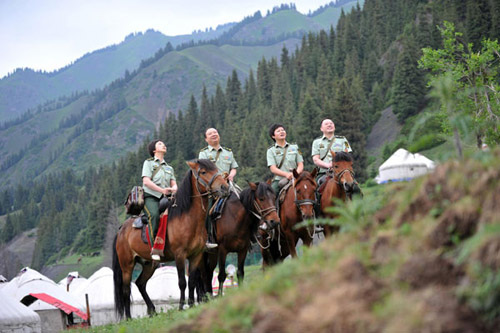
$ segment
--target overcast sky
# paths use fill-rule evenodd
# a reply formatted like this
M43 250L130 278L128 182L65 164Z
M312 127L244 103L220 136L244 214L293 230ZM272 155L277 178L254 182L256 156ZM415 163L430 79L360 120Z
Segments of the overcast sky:
M190 33L194 30L201 30L230 22L237 22L259 10L265 16L267 11L285 2L277 0L182 0L9 0L0 0L0 78L18 68L28 67L33 69L51 71L61 68L89 52L123 41L126 35L136 32L143 32L151 28L170 36ZM330 2L332 0L293 0L299 12L306 13Z

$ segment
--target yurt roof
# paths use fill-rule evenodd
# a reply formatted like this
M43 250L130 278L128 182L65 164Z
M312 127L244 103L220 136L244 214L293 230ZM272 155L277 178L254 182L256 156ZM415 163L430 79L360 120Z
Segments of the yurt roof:
M6 293L0 289L0 297L1 301L0 312L0 331L13 331L17 329L21 329L24 327L28 327L32 328L37 326L40 327L40 318L38 314L17 300L13 298Z
M114 307L114 290L113 271L108 267L102 267L88 278L87 280L80 284L77 288L73 289L70 288L70 293L81 302L85 302L85 294L88 294L90 308L93 309ZM142 297L135 283L132 283L132 302L142 301Z
M71 306L80 310L84 310L84 306L73 297L63 290L52 280L33 269L29 268L24 268L16 277L6 284L2 291L19 301L21 301L26 297L28 297L33 294L45 294L57 299ZM40 300L36 300L28 307L33 310L44 310L55 309L54 306Z
M417 153L413 154L406 150L402 148L400 148L383 163L379 168L379 170L383 170L403 166L424 166L430 169L434 168L435 164L433 161L422 155Z

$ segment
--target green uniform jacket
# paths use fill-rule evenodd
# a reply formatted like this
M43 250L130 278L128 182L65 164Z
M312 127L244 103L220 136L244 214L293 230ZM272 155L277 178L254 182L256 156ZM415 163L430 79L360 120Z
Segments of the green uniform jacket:
M153 172L159 168L161 168L154 176L152 179L153 183L163 188L171 187L170 186L171 179L172 180L176 181L173 168L167 164L164 160L160 162L159 158L150 158L144 161L142 172L142 177L147 177L152 178ZM153 190L143 185L144 192L158 198L162 197L162 193Z
M293 169L297 168L298 164L304 161L301 153L298 148L297 144L292 144L286 143L284 148L282 147L275 143L275 144L268 148L267 153L267 166L269 167L273 165L279 166L283 157L285 149L288 145L288 149L286 153L285 160L282 164L280 170L287 172L289 172ZM273 180L280 180L285 177L275 175Z
M332 162L332 156L330 150L336 152L344 151L349 152L353 152L347 140L344 136L335 136L331 139L335 141L331 145L330 149L327 151L331 141L325 135L314 140L312 146L312 151L311 156L319 155L322 160L327 163ZM319 173L325 173L328 169L320 168Z
M198 159L208 159L215 163L217 167L220 172L225 172L229 173L231 169L235 169L239 167L233 155L233 153L230 149L220 146L218 150L213 147L209 145L202 149L199 153ZM220 151L218 158L217 156L217 152Z

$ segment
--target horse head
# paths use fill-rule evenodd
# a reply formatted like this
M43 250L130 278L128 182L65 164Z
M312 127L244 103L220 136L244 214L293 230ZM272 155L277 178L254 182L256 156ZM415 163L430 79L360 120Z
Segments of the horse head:
M221 197L229 195L229 186L227 182L219 172L215 164L209 160L201 159L186 162L192 171L192 175L196 180L196 186L200 194L209 194Z
M294 177L293 181L294 199L295 203L302 216L302 220L314 218L314 207L316 200L315 192L317 187L317 182L316 184L315 178L317 174L317 169L314 169L313 172L303 171L299 174L294 168L292 172Z
M248 182L250 188L252 192L253 202L253 207L255 210L254 215L259 218L259 229L265 231L272 230L279 226L280 222L279 216L278 216L275 204L275 195L270 186L266 183L256 183Z
M347 197L350 199L352 198L355 182L353 167L353 160L350 154L344 152L340 152L336 153L331 150L332 158L332 166L333 176L335 181L344 191Z

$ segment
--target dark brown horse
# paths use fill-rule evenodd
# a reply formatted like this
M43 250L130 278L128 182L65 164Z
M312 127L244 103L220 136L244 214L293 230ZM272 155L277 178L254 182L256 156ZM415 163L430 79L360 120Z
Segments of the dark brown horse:
M292 182L290 187L286 191L284 199L279 210L279 216L281 222L279 236L274 236L270 244L268 244L268 249L263 249L262 253L264 266L272 264L281 261L290 254L294 257L297 257L296 248L296 244L300 238L306 246L311 246L314 235L314 227L304 227L297 229L294 227L299 223L308 219L314 219L315 192L317 187L315 179L318 170L314 168L313 172L303 171L299 174L294 168Z
M228 184L219 173L215 165L208 160L196 160L187 163L190 167L175 196L174 202L170 203L167 230L166 244L162 261L175 261L178 273L179 286L181 295L178 309L184 309L186 281L185 276L185 260L189 260L189 271L192 272L199 267L207 238L205 219L207 214L208 196L214 194L221 196L228 194ZM115 308L118 315L122 318L124 311L127 318L131 318L130 309L130 298L132 273L135 263L139 263L142 267L142 272L135 282L147 305L149 314L155 313L155 308L146 291L146 284L159 264L151 260L150 247L141 240L141 229L133 228L132 223L134 219L130 218L123 224L114 241L113 256L113 262L115 297ZM194 303L194 291L196 280L190 274L189 281L189 294L188 303L191 307ZM204 278L205 272L204 267L200 267L201 273Z
M204 254L207 260L207 276L205 287L210 294L212 293L212 288L211 284L213 273L218 261L219 269L218 279L219 283L219 290L218 295L222 296L223 285L227 275L225 271L226 258L228 253L235 252L238 254L238 265L237 274L239 286L243 282L244 274L244 265L247 254L250 247L252 238L255 239L258 229L265 230L272 228L279 224L279 218L276 211L275 202L275 195L270 185L264 182L253 183L249 181L249 187L242 191L239 198L233 192L226 202L220 218L216 220L216 238L219 246L217 252Z
M343 152L336 153L332 151L332 167L329 171L325 183L320 187L321 195L321 199L320 204L322 215L326 217L335 218L335 215L327 210L334 205L333 198L337 198L344 201L353 199L352 198L355 182L353 167L353 160L350 154ZM338 227L325 225L324 228L325 236L328 236L337 231L338 231Z

